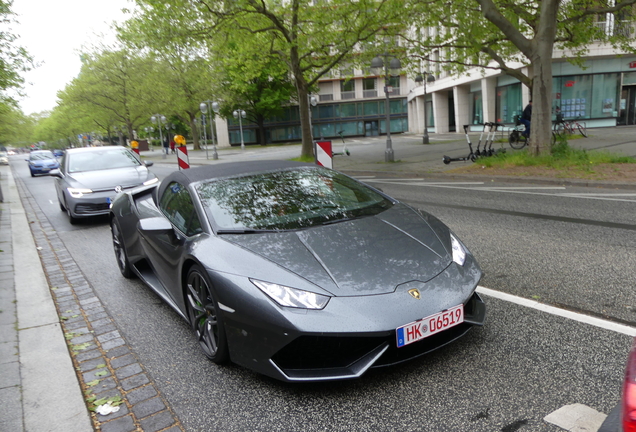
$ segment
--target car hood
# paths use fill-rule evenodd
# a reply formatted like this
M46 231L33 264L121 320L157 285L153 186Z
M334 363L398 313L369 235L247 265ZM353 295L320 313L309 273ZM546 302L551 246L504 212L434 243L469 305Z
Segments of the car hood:
M393 292L399 284L414 281L425 282L435 277L447 268L452 260L447 248L438 234L448 237L448 228L435 218L435 231L429 221L409 207L399 204L379 215L299 231L263 234L223 235L224 238L291 271L337 296L373 295Z
M149 179L149 170L143 165L138 167L130 167L102 170L73 173L67 175L81 186L94 190L107 189L112 189L117 186L124 188L137 186Z

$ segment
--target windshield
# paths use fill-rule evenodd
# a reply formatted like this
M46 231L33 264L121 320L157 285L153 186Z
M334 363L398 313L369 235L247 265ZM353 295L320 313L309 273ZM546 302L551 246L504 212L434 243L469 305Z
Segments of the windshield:
M220 230L240 231L253 230L286 230L303 228L377 214L392 206L392 202L380 194L360 183L335 171L319 168L303 168L200 183L196 188L208 215Z
M68 172L70 173L130 167L135 167L141 165L133 153L123 148L104 148L96 151L92 151L72 153L67 153L68 163Z
M31 160L40 160L55 159L51 151L38 151L38 152L34 152L30 153L30 156L29 156Z

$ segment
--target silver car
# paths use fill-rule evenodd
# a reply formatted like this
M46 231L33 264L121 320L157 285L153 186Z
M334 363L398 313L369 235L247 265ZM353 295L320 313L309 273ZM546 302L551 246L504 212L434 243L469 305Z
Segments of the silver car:
M150 185L159 181L156 176L146 168L153 162L142 163L136 154L126 148L119 146L109 146L107 147L92 147L68 149L60 161L60 169L51 171L51 175L55 177L55 185L61 210L66 211L72 225L82 218L108 214L111 202L118 193L129 190L142 185Z

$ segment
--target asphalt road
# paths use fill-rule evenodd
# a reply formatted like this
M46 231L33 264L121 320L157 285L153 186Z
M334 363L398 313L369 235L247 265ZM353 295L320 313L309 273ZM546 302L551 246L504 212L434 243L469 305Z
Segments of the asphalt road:
M27 169L14 166L144 365L188 431L476 431L558 431L562 429L542 421L543 417L567 404L582 403L607 414L617 401L625 360L631 337L486 296L488 311L486 327L476 329L456 343L427 356L399 366L375 370L356 381L293 385L280 383L235 366L218 367L203 358L187 325L140 281L123 279L116 268L107 221L98 218L72 227L56 201L51 177L29 178ZM431 181L364 179L390 194L438 216L458 234L476 256L486 273L482 286L631 323L636 321L634 295L634 196L608 196L611 191L588 189L528 189L524 185L468 184L431 185ZM161 177L172 168L158 163L153 170Z

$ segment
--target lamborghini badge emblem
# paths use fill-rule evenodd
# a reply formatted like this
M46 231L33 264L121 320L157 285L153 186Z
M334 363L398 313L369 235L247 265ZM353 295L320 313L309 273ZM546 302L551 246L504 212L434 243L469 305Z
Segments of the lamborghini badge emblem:
M407 292L414 298L419 300L420 298L420 293L418 289L411 289Z

